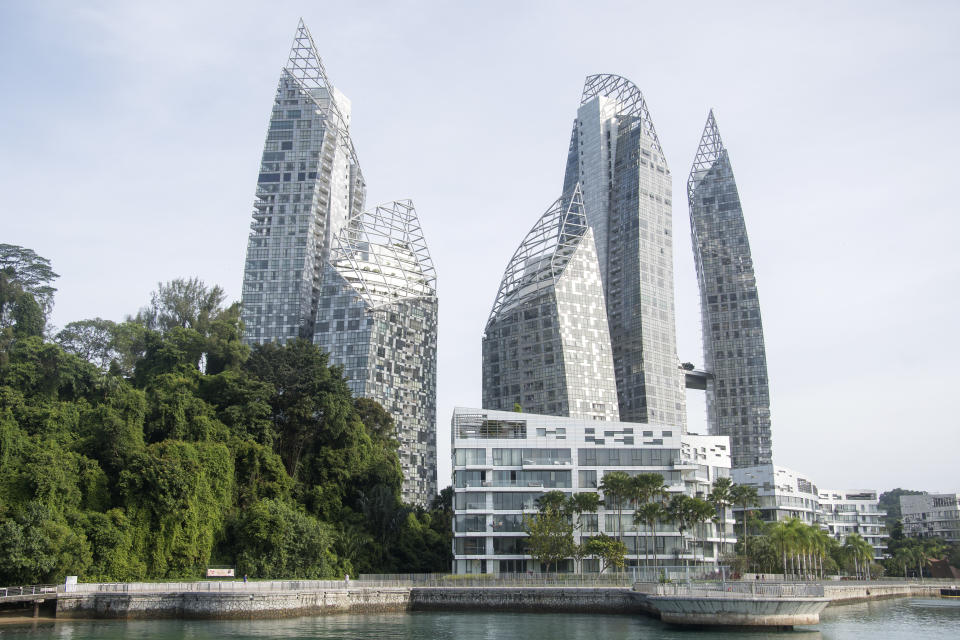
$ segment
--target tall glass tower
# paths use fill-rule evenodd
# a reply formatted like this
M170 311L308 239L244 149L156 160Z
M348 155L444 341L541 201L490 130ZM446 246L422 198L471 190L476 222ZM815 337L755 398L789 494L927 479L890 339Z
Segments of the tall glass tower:
M484 408L512 411L517 404L527 413L615 421L619 418L610 339L593 231L587 226L579 187L575 185L571 194L555 201L539 219L516 251L505 272L483 336L482 396Z
M412 201L404 200L384 204L351 219L334 240L323 278L314 342L330 354L331 363L341 364L354 395L374 399L388 411L395 421L403 479L402 496L405 502L428 506L437 490L436 448L436 419L437 301L435 271Z
M606 306L618 397L620 421L666 424L685 430L685 380L677 358L674 297L671 175L644 99L638 87L623 77L607 74L587 76L571 138L563 192L569 194L577 183L581 185L587 225L593 230Z
M409 200L395 201L364 212L366 186L350 136L350 101L331 84L309 31L301 20L277 89L260 168L244 273L242 312L247 343L285 342L296 337L308 338L330 354L330 363L342 365L354 396L376 399L394 419L404 480L401 497L406 501L427 507L436 493L436 385L437 311L436 276L413 205Z
M291 338L312 336L323 268L332 240L350 217L362 212L366 187L349 133L350 101L330 83L309 31L300 20L287 63L281 72L260 167L246 259L242 295L242 318L246 328L245 338L248 343L285 342Z
M768 380L763 332L755 274L741 205L730 161L711 110L707 120L687 184L693 247L700 292L705 369L712 375L707 384L707 417L711 434L730 436L732 461L733 468L772 463L772 451Z

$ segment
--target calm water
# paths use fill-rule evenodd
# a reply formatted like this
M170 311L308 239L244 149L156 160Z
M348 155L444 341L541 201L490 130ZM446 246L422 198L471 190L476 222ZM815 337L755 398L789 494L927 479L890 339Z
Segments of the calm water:
M790 633L691 631L674 630L655 620L639 616L556 614L466 613L426 613L367 615L337 615L266 621L67 621L18 624L0 623L0 639L18 638L80 640L136 639L141 640L200 640L208 638L247 640L267 638L369 640L439 639L444 640L552 640L687 639L735 638L746 635L751 640L796 636L797 640L837 639L890 639L931 640L960 638L960 602L944 600L896 599L827 609L817 627L798 628Z

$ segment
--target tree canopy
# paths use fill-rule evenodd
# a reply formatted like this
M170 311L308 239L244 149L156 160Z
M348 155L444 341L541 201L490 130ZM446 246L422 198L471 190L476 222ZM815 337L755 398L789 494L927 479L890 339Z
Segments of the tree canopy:
M446 571L450 565L451 495L428 511L404 505L400 500L401 472L388 414L370 400L354 400L339 367L330 365L327 354L305 340L247 348L242 342L238 305L223 306L223 292L194 279L161 285L146 309L124 323L95 319L69 323L53 342L46 342L29 314L11 315L0 358L0 583L59 582L67 574L90 580L200 578L208 565L229 565L253 577L318 578L366 572ZM33 301L33 293L18 284L20 297Z
M14 245L0 243L0 328L11 322L4 314L10 304L16 304L16 296L24 293L28 294L46 317L52 309L55 290L51 283L60 276L53 271L49 260L36 254L33 250Z

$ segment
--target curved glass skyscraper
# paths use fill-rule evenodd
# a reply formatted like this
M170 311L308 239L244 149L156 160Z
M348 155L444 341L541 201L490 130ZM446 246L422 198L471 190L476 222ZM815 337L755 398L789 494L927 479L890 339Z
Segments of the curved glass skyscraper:
M242 315L247 343L281 342L312 335L323 268L332 240L349 218L363 210L365 184L349 132L351 106L349 100L330 83L309 31L300 20L287 64L281 72L260 167L245 266L242 296Z
M504 274L482 340L483 358L482 381L484 408L511 411L518 405L528 413L618 421L618 412L610 339L593 231L587 226L579 187L575 185L570 194L555 201L535 224L513 256Z
M768 379L763 332L755 274L740 200L730 161L711 110L707 120L687 184L694 257L700 290L705 370L712 375L707 384L707 417L711 434L730 436L732 466L736 468L771 463L772 453Z
M685 381L677 358L674 297L671 175L642 93L632 82L619 76L605 74L587 76L572 133L563 190L568 194L578 182L581 186L587 223L594 233L611 339L620 417L622 421L665 424L685 429Z
M436 376L437 314L436 275L413 204L409 199L384 204L351 219L334 241L323 277L314 342L330 354L331 362L342 364L349 385L355 396L375 399L388 411L395 420L401 466L404 474L403 495L405 501L427 506L436 492Z
M355 396L376 399L394 419L404 480L401 494L405 501L427 507L436 493L436 372L437 318L436 276L413 204L409 200L395 201L364 212L365 183L350 135L350 102L330 82L309 31L300 20L287 63L281 73L261 162L244 273L242 312L247 343L284 342L299 337L308 338L330 354L330 364L340 364Z

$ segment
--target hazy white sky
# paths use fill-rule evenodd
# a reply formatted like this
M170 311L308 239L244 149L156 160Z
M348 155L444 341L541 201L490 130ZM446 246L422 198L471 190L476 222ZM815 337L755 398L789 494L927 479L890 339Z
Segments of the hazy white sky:
M560 192L570 129L586 74L615 72L634 81L644 92L674 177L674 222L679 356L701 364L698 297L690 244L685 182L707 111L713 107L737 177L757 272L770 372L775 462L807 473L823 488L959 490L960 421L950 382L960 354L956 320L960 279L955 166L960 98L960 4L947 2L498 2L23 2L0 3L0 242L24 245L51 259L60 277L53 323L100 316L117 320L144 304L158 281L195 275L239 298L256 177L275 87L300 15L307 21L332 80L353 102L352 134L369 187L368 204L410 197L416 204L439 274L440 310L438 410L441 486L449 482L449 423L452 407L480 405L480 336L503 270L530 226ZM702 392L688 393L691 430L705 430Z

